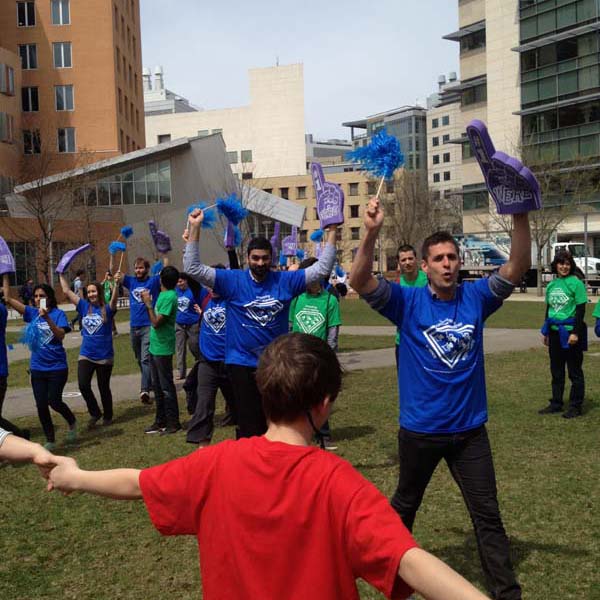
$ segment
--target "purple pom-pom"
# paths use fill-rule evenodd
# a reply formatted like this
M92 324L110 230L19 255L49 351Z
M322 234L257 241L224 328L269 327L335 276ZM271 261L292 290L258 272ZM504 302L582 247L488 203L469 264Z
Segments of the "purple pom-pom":
M126 244L123 242L118 241L114 241L109 244L108 249L109 253L113 256L119 252L125 252L127 248Z
M239 225L240 222L247 217L249 211L244 207L236 194L232 194L224 199L220 198L216 200L217 209L221 215L225 217L235 225Z
M378 178L384 178L388 179L392 178L394 171L404 163L404 157L401 150L399 141L394 137L387 134L384 128L371 138L371 142L366 146L358 148L346 154L347 158L356 163L360 163L363 169Z
M125 239L128 239L133 233L133 227L128 225L123 227L122 227L120 231L121 236Z
M310 235L310 240L313 242L318 243L322 241L324 236L324 231L321 229L319 229L315 231Z

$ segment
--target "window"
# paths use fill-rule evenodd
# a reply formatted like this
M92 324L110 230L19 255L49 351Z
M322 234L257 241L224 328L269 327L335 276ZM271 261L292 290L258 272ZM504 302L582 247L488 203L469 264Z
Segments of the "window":
M38 67L37 60L37 48L36 44L23 44L19 46L19 53L21 60L21 66L23 70L35 69Z
M449 134L445 134L444 136L443 134L442 143L444 144L449 143L450 139L450 135Z
M349 186L349 195L352 196L358 196L359 194L359 184L357 183L350 183Z
M298 233L298 241L301 243L306 243L307 241L307 230L300 230Z
M367 183L367 192L369 196L373 196L376 194L378 182L370 181L368 182Z
M57 111L70 111L74 110L74 98L73 85L64 85L60 86L55 86L55 103Z
M15 94L14 76L14 69L7 65L0 64L0 92L5 94L11 96Z
M243 172L242 175L242 180L249 180L253 178L253 173L251 172Z
M359 216L359 205L350 205L350 218L358 218Z
M209 130L198 130L197 135L199 137L204 137L209 135Z
M241 153L241 162L244 163L251 163L253 160L252 154L252 150L242 150Z
M35 26L35 2L31 1L24 2L17 2L17 21L18 27L31 27Z
M157 137L157 142L158 144L165 143L171 141L171 134L159 134Z
M360 227L353 227L350 229L351 233L351 240L359 240L360 238Z
M446 181L450 181L451 177L451 173L449 171L445 171L443 174L443 180Z
M432 160L434 165L440 164L440 155L433 155Z
M70 8L69 6L70 0L51 0L51 5L52 25L66 25L70 24Z
M448 126L450 123L450 117L448 116L443 116L442 119L442 126Z
M71 42L57 42L53 44L53 48L54 68L68 68L72 67L71 46Z
M394 182L392 181L386 181L386 193L390 194L393 193L394 193Z
M75 128L70 127L66 128L58 128L58 153L73 153L76 151L75 140Z
M460 43L460 52L462 53L474 50L485 47L486 43L486 32L485 28L478 31L467 35L461 38Z
M445 163L449 163L451 159L451 156L449 152L443 154L443 162Z
M439 119L437 118L433 119L432 120L432 128L438 128L439 126Z
M272 188L264 188L263 190L265 193L272 194Z
M440 181L440 174L438 173L434 173L433 176L433 182L435 183L439 183Z
M121 71L121 60L120 51L118 47L116 49L116 62L117 72L120 73Z
M23 130L23 142L24 154L28 155L37 154L41 154L41 141L40 134L39 130Z
M314 218L315 220L319 220L319 216L317 208L314 208Z
M465 89L462 93L461 100L461 105L464 106L477 103L487 101L487 85L488 84L484 83L479 85Z
M280 197L285 199L289 199L289 188L285 187L286 188L280 188Z
M438 138L437 136L432 138L432 146L436 147L439 146L439 136Z
M39 111L39 104L38 87L23 87L21 91L22 93L22 112L35 112Z
M118 88L118 107L119 113L122 113L122 92L120 88Z
M301 187L297 187L297 199L306 199L306 186L299 186Z
M238 155L237 151L229 151L228 150L227 155L228 164L237 164L238 160Z
M7 143L12 143L14 139L14 120L13 116L6 113L0 112L0 141Z

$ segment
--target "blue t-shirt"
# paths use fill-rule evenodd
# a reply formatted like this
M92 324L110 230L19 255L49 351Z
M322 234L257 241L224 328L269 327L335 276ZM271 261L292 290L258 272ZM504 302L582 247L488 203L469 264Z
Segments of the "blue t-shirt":
M492 293L487 278L458 286L455 298L449 302L434 298L429 287L405 287L392 283L391 299L380 312L398 326L400 333L400 354L398 372L400 391L400 427L419 433L455 433L476 428L487 421L487 402L484 367L483 332L485 320L502 305L502 300Z
M113 346L112 325L113 314L109 306L105 304L106 319L104 323L102 320L102 311L101 307L92 305L86 300L80 299L76 308L78 314L82 317L81 326L82 341L80 355L95 361L105 360L113 358L114 354Z
M292 299L306 290L306 277L304 271L280 272L269 272L265 280L259 283L253 280L248 270L230 270L216 269L214 292L227 302L226 354L225 363L253 367L257 365L259 357L266 346L278 336L288 332L288 324L289 306Z
M152 298L152 305L154 306L160 292L160 276L158 275L143 279L139 279L130 275L126 275L123 279L123 286L129 290L130 306L130 327L137 327L150 326L151 324L148 314L148 311L141 298L141 292L145 289L149 290Z
M38 326L41 343L41 349L31 353L30 364L30 370L48 371L67 370L68 368L66 354L62 342L55 337L47 322L43 319L39 317L38 309L31 306L26 306L23 316L23 320L28 323L35 322ZM53 320L57 327L64 329L66 334L71 331L68 320L64 312L57 308L52 308L49 312L49 317Z
M0 304L0 377L8 377L8 371L7 350L5 333L6 335L7 318L8 312L6 308L3 304Z
M198 298L195 298L191 289L182 290L176 286L175 290L177 295L177 306L176 323L182 325L192 325L198 322L201 316L193 309L196 303L199 307L201 302Z
M199 336L199 344L202 355L209 361L224 361L226 354L226 337L227 303L220 297L216 298L212 297L205 306L203 313Z

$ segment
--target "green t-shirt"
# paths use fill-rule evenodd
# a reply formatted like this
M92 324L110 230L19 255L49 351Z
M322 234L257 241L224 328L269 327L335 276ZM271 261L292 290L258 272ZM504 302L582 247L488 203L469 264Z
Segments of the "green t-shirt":
M576 310L576 305L586 303L587 301L587 295L584 283L575 276L571 275L563 278L558 278L552 281L547 285L546 292L546 302L548 306L548 317L553 319L562 320L574 318ZM574 326L568 325L564 327L568 330L572 330ZM558 326L551 326L555 331Z
M600 318L600 302L596 303L592 316L596 318Z
M289 320L292 325L292 331L304 333L316 336L325 341L327 340L327 332L328 328L341 325L339 302L333 295L323 289L318 295L312 295L305 292L295 298L292 302L290 306Z
M399 282L400 285L404 287L424 287L428 284L428 280L427 276L424 271L419 269L415 280L411 281L405 279L404 275L401 275ZM400 335L399 331L397 331L395 340L395 344L398 345L400 341Z
M154 310L156 315L162 315L166 318L158 328L151 327L150 334L150 344L149 349L150 353L156 356L166 356L175 354L175 324L177 309L177 295L174 290L160 291Z
M113 283L107 280L103 283L104 293L105 303L109 304L112 298L113 284Z

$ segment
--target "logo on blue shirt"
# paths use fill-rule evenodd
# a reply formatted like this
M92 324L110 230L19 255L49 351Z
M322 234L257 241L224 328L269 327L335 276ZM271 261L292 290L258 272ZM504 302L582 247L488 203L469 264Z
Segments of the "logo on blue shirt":
M134 298L137 302L143 302L141 295L142 292L148 288L144 287L137 287L131 291L131 293Z
M178 311L182 312L186 312L187 311L190 304L190 300L188 297L184 296L179 296L177 300L177 305Z
M429 345L429 350L432 355L436 357L451 369L452 369L462 360L466 359L475 342L474 337L475 325L456 323L451 319L446 319L429 327L423 333Z
M273 322L279 313L283 310L284 306L280 301L268 295L266 296L258 296L253 301L246 304L244 306L250 318L255 321L262 327L264 327Z
M205 323L217 334L225 327L226 323L226 309L221 306L214 306L205 310L203 318Z
M37 324L38 329L40 338L41 345L47 345L52 339L54 335L49 325L45 321L39 320Z
M100 314L90 314L83 317L82 321L82 325L86 332L90 335L92 335L98 331L102 327L103 323L102 318Z

